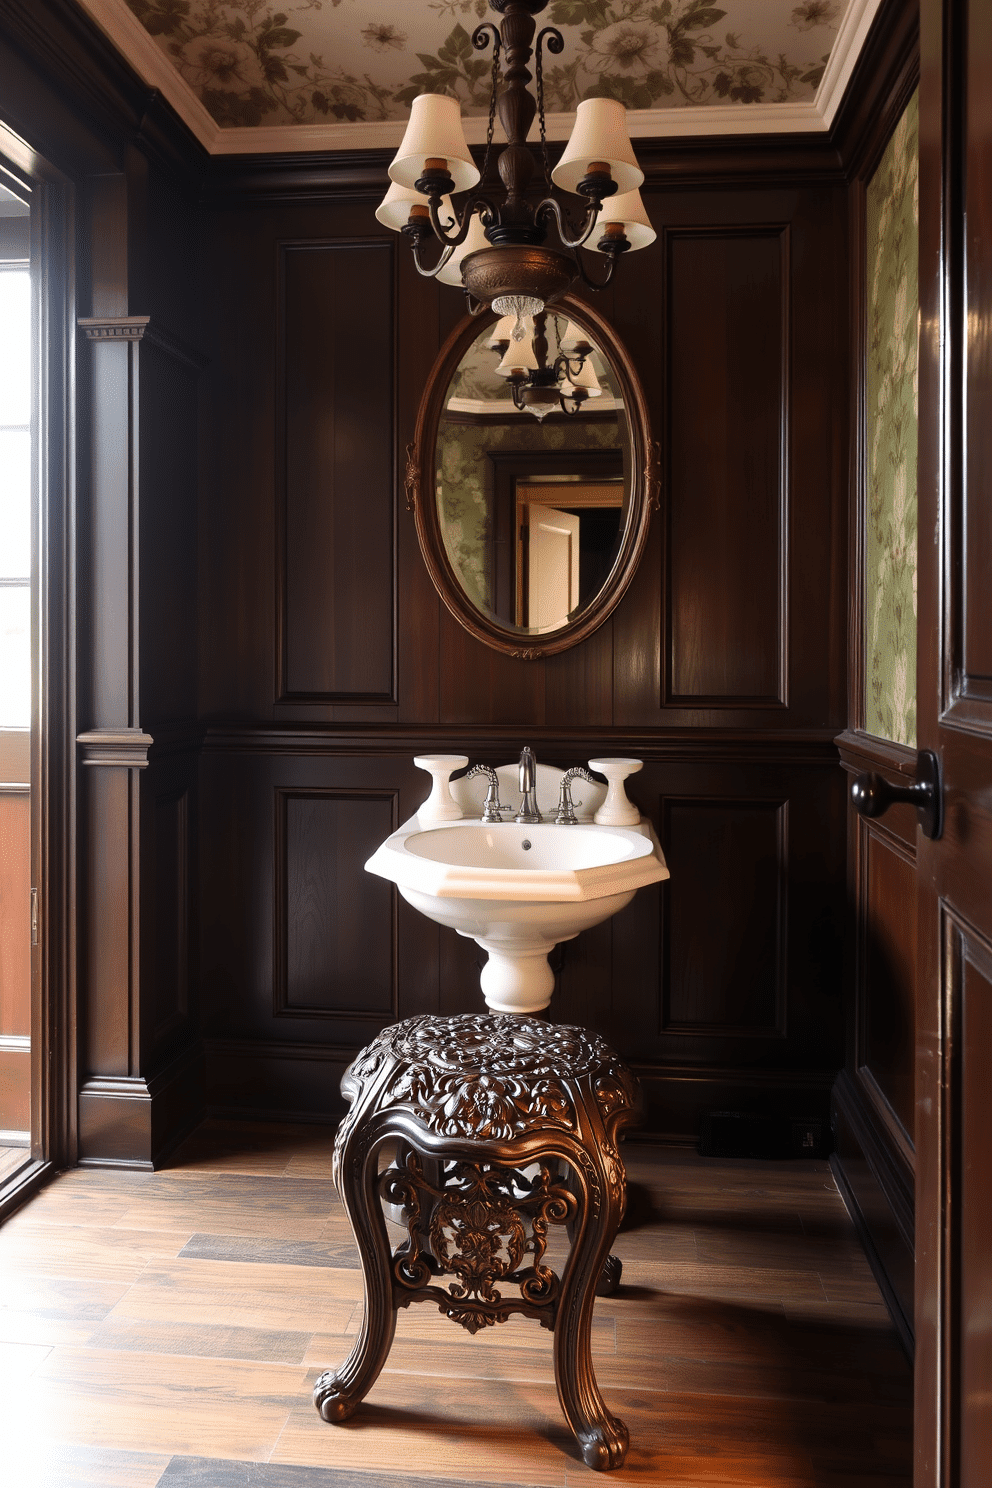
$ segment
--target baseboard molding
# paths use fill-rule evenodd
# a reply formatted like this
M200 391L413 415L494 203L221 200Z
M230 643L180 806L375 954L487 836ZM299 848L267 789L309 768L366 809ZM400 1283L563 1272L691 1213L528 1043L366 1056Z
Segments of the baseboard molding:
M870 1100L849 1071L842 1072L835 1084L831 1101L835 1143L831 1167L893 1321L910 1361L914 1352L914 1174L903 1152L893 1143L884 1123L877 1117Z
M204 1061L202 1047L196 1045L185 1050L152 1078L90 1076L79 1091L79 1165L152 1170L201 1119L204 1108Z
M631 1065L642 1086L646 1111L637 1133L641 1139L682 1146L694 1146L698 1139L703 1116L710 1111L739 1111L755 1114L828 1118L835 1071L786 1071L703 1067L643 1065Z
M211 1115L235 1119L257 1119L320 1124L338 1121L348 1107L340 1091L341 1076L358 1051L352 1047L252 1040L207 1040L205 1046L206 1074L205 1083L206 1105Z

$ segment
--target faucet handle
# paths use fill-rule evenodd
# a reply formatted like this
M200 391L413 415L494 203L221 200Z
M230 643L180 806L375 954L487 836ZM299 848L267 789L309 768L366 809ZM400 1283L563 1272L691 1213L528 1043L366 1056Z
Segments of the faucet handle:
M592 759L588 762L591 769L605 776L609 784L606 799L594 815L595 824L614 826L637 826L640 821L640 814L636 806L632 804L626 794L624 783L626 778L642 769L643 761L631 758Z
M461 808L451 795L449 782L451 774L469 763L468 758L460 755L437 754L416 756L413 764L431 774L433 783L430 795L419 809L418 816L422 824L461 819L463 814Z

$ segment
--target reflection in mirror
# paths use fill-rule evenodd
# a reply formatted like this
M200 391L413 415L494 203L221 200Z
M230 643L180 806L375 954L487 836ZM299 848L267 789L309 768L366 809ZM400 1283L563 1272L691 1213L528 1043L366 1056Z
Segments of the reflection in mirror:
M488 319L458 363L447 387L439 417L435 465L437 515L447 559L464 593L475 609L506 632L535 636L555 633L578 619L599 597L615 569L631 519L632 465L630 429L617 371L591 334L563 313L549 312L525 320L523 339L514 341L511 322Z

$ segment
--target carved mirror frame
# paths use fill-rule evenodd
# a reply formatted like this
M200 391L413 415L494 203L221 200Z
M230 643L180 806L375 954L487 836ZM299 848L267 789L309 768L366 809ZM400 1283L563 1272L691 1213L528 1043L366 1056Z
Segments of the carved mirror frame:
M497 651L518 659L533 660L561 652L587 639L613 612L633 579L647 541L652 513L660 508L659 448L651 436L646 398L631 359L609 323L585 302L567 294L549 308L583 327L608 360L619 385L630 432L631 478L629 513L614 566L599 593L576 618L559 629L542 635L526 635L479 611L463 589L446 551L436 496L436 448L440 422L450 382L462 358L487 322L483 316L466 317L456 326L438 355L419 407L414 443L408 445L405 484L408 510L414 511L419 544L433 584L450 612L467 631Z

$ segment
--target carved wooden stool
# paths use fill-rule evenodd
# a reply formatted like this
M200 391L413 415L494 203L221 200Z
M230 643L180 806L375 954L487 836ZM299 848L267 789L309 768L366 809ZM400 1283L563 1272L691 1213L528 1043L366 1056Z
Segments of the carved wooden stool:
M356 1057L341 1081L351 1105L335 1142L334 1177L354 1230L364 1272L365 1314L359 1339L340 1371L324 1373L315 1384L314 1403L326 1421L346 1420L373 1386L386 1361L395 1330L396 1310L416 1301L431 1301L471 1333L521 1312L552 1330L555 1376L561 1406L589 1467L617 1468L627 1454L628 1430L605 1406L591 1365L590 1334L595 1293L616 1290L621 1264L608 1254L624 1211L625 1173L616 1145L617 1130L637 1118L637 1082L603 1040L583 1029L512 1014L420 1016L387 1028ZM550 1225L564 1225L571 1243L561 1278L544 1262ZM409 1236L392 1253L381 1202L397 1206ZM392 1153L392 1163L380 1173L380 1156ZM509 1283L517 1292L506 1297L496 1284Z

